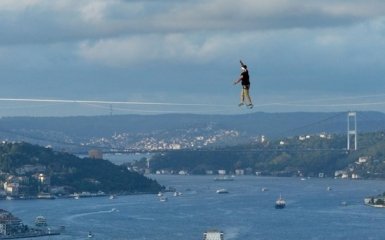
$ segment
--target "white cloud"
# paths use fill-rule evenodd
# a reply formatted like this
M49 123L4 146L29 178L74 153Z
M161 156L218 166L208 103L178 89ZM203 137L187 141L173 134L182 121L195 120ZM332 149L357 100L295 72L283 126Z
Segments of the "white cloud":
M373 0L365 1L359 0L343 1L319 0L315 1L299 0L242 0L236 1L228 0L149 1L95 0L17 0L0 0L0 28L7 33L5 37L0 39L3 44L16 43L41 43L64 41L80 41L94 39L114 38L118 37L152 33L163 34L172 34L176 32L183 32L193 34L199 32L207 34L221 32L231 32L235 34L244 31L252 32L279 29L330 27L355 24L359 22L385 15L385 2L381 0ZM25 31L16 30L14 26L21 26Z
M104 1L93 1L95 2L91 2L86 5L81 7L79 11L80 11L82 17L86 22L93 21L99 22L100 21L104 20L105 16L105 10L108 3Z
M86 41L81 43L79 47L79 56L88 61L105 65L118 66L122 66L149 61L168 61L176 63L179 62L206 62L214 59L223 54L223 51L227 51L241 46L240 42L234 41L234 37L213 36L201 38L195 35L179 34L166 34L165 35L153 34L121 38L102 40L94 42Z

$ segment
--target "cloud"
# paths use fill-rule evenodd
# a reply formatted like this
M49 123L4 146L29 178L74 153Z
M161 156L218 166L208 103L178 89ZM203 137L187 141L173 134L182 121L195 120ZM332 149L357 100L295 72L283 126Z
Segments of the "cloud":
M258 86L266 92L280 94L276 86L285 88L285 95L289 90L293 92L300 87L310 91L316 90L342 91L346 88L361 90L366 83L371 90L384 73L385 65L381 50L385 48L385 1L381 0L269 0L186 0L138 1L108 0L18 0L0 0L0 68L13 71L28 69L28 74L39 74L46 69L65 74L72 73L71 78L97 78L105 70L103 77L116 76L116 71L121 71L119 76L127 76L133 72L131 67L150 65L155 67L142 78L148 81L158 78L158 73L162 72L170 85L174 77L186 76L186 81L203 84L218 79L226 79L239 73L230 69L240 58L244 59L251 68L251 74L257 81ZM165 74L162 70L165 65L172 66L176 73ZM133 78L144 73L137 71ZM215 88L224 90L221 84ZM214 73L206 74L211 68ZM36 80L41 76L33 75Z
M82 1L72 0L22 0L18 1L2 0L0 4L0 26L6 33L0 40L0 44L18 43L23 44L34 44L52 42L94 40L153 33L159 34L230 31L234 33L242 31L262 31L279 29L333 27L354 24L384 15L385 11L385 2L379 0L361 1L357 0L347 1L335 1L273 0L269 1L255 0L219 0L205 1L201 0L173 1L130 1L108 0L86 0Z
M198 35L190 35L176 33L172 34L149 34L137 36L108 39L96 41L84 41L79 46L79 56L87 61L114 66L121 66L150 61L165 61L174 63L181 62L208 62L214 60L230 49L239 47L242 41L235 41L233 37L230 41L230 36L226 37L219 35L208 36L203 38Z

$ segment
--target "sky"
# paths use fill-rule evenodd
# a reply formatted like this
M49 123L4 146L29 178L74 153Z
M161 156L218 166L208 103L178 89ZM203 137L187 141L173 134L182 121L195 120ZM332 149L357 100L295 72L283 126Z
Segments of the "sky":
M385 112L385 0L263 0L141 0L0 0L0 116L57 116L125 114L193 113L204 114L241 114L255 112L311 112L375 110ZM240 85L232 84L240 75L240 58L248 65L251 79L250 93L254 104L254 109L239 108Z

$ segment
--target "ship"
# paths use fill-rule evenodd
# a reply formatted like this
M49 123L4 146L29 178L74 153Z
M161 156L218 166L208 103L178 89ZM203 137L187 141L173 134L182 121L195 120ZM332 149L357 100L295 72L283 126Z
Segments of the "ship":
M222 231L214 230L210 230L206 231L203 235L203 240L224 240L224 233Z
M281 209L285 208L286 204L285 200L280 196L276 201L275 204L275 208L277 209Z
M219 177L215 177L214 180L217 181L234 181L234 177L233 176L229 177L231 176L217 176Z
M45 227L47 226L47 222L45 217L43 216L39 216L35 218L35 226L38 227Z
M216 193L221 194L225 194L229 193L227 189L221 188L223 189L218 189L216 192Z
M380 195L376 197L368 197L364 198L364 201L365 205L377 208L385 208L385 197Z

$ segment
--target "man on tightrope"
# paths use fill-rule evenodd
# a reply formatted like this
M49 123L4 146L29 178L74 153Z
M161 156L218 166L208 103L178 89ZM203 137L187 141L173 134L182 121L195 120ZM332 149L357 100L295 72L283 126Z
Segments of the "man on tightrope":
M249 109L253 108L253 106L249 93L250 86L249 73L246 65L240 59L241 68L241 72L240 76L238 80L234 81L234 85L239 83L240 81L242 86L241 97L241 102L239 103L239 107L240 106L246 105Z

